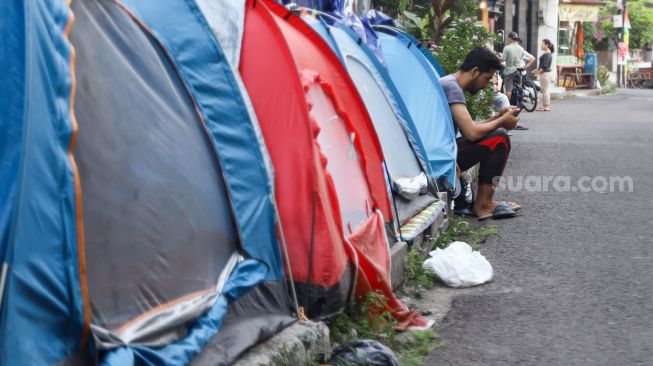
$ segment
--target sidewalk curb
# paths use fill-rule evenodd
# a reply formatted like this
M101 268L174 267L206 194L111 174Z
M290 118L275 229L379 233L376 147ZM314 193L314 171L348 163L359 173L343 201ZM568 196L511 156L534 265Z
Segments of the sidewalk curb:
M272 366L280 364L280 360L284 360L282 364L292 364L298 366L302 366L315 359L319 359L323 355L327 360L331 355L331 348L329 334L329 329L324 322L302 321L298 321L293 325L274 335L266 341L250 349L233 364L233 366Z

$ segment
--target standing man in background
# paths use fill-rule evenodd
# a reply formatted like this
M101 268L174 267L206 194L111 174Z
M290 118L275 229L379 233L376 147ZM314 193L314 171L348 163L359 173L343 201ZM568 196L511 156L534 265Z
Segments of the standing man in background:
M524 67L523 64L526 52L519 43L520 39L516 32L511 32L508 36L508 45L503 49L502 56L502 60L505 61L505 66L503 79L504 81L504 88L509 101L511 99L513 86L515 81L515 77L518 76L516 69L522 67L527 68L531 66L535 60L535 58L531 56L531 58Z

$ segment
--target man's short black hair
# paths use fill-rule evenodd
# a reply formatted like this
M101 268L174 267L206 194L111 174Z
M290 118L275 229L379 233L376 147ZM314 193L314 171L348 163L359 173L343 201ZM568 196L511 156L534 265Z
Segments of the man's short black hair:
M488 72L502 70L501 60L499 58L493 51L485 47L477 47L468 53L464 61L459 69L462 71L468 71L476 67L482 72Z

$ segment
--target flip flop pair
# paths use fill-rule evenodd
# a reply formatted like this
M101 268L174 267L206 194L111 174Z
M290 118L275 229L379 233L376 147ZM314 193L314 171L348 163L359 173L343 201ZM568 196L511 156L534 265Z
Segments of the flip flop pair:
M491 218L495 220L502 219L511 218L517 215L517 213L508 203L502 202L496 205L491 214L480 216L478 218L479 221L483 221Z

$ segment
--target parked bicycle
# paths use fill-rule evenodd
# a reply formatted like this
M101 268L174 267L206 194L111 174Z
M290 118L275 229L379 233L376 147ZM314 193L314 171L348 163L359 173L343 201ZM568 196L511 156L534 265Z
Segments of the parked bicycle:
M537 94L538 88L535 83L528 79L524 68L517 68L518 75L515 76L511 97L510 104L521 107L529 112L533 112L537 106ZM501 86L501 92L505 94L504 82Z
M645 68L637 68L631 71L627 76L628 86L631 88L639 88L641 89L653 87L653 68L649 67Z

